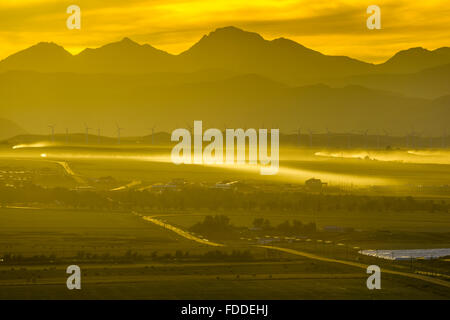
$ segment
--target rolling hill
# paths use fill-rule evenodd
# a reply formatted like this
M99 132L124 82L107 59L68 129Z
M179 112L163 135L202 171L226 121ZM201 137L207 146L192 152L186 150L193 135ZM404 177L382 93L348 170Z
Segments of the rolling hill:
M18 125L15 123L11 121L6 119L0 118L0 140L2 140L22 134L26 133L26 131Z
M294 130L299 126L322 131L327 127L334 131L347 132L351 130L379 130L384 128L402 134L413 127L438 133L442 130L439 125L446 123L448 114L442 106L446 102L436 103L431 99L411 98L385 91L369 89L359 86L348 86L341 88L334 88L324 85L293 87L256 75L243 75L213 80L182 81L176 73L177 81L172 82L167 74L164 82L159 83L160 74L120 76L60 73L9 72L0 74L0 94L3 98L3 103L9 107L0 110L0 116L19 121L35 132L47 133L49 122L57 125L57 132L64 132L66 126L72 132L84 132L84 122L95 129L98 125L106 135L115 135L115 121L125 128L123 135L146 135L155 123L159 130L169 131L176 127L187 127L196 119L204 120L207 127L249 127L276 126L285 132Z
M389 73L362 75L323 80L323 82L333 86L359 85L369 88L380 90L394 91L411 97L434 98L450 94L450 64L445 64L413 73L403 74L395 74Z
M444 47L432 51L419 47L401 51L397 53L387 61L377 66L378 72L383 73L412 73L450 63L450 47Z

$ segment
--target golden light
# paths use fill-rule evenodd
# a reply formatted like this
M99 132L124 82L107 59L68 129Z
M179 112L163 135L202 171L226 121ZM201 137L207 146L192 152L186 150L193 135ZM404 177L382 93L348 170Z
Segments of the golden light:
M22 144L14 145L12 148L13 150L27 148L41 148L49 146L49 143L39 142L35 143L27 144Z
M368 4L357 0L340 0L336 2L321 0L251 0L247 1L233 0L185 0L181 1L159 0L131 0L124 2L117 1L81 0L77 3L82 11L82 28L76 34L64 28L67 16L64 5L53 0L1 0L0 5L0 19L3 23L0 33L0 60L7 56L41 41L53 41L63 46L72 53L77 53L87 47L97 47L120 39L126 36L141 43L148 43L160 49L174 53L179 53L189 48L204 35L219 27L232 25L251 31L257 32L267 39L286 37L325 54L344 55L370 62L383 62L400 50L421 46L431 50L448 45L450 16L443 11L448 5L448 0L437 0L406 2L391 0L381 0L376 3L382 10L382 31L369 33L365 28L366 9Z

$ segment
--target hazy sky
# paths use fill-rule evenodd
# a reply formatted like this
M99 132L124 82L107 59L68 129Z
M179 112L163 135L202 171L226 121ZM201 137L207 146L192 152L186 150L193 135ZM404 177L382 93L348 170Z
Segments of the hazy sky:
M76 53L87 47L97 47L127 36L140 43L148 43L160 49L173 53L178 53L187 49L205 34L219 27L233 25L249 31L257 32L267 39L282 37L289 38L311 48L327 54L346 55L370 62L382 62L399 50L420 46L431 49L450 45L450 0L387 0L367 1L345 0L206 0L38 0L0 0L0 59L41 41L51 41L60 44L72 53ZM366 7L373 4L380 5L382 30L366 30ZM65 9L72 4L80 5L82 12L81 30L67 30L66 25L67 14Z

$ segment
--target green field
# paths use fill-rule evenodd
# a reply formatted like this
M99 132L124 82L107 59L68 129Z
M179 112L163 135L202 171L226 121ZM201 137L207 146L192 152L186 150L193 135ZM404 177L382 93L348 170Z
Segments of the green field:
M370 291L365 287L365 275L362 271L359 275L349 274L330 274L331 269L325 274L314 274L304 275L302 279L297 275L292 275L282 279L266 274L261 275L257 267L251 272L258 273L257 277L240 275L240 279L236 279L236 275L227 277L223 275L204 276L190 275L179 276L170 271L170 276L146 276L141 269L122 271L122 275L129 272L129 276L114 276L113 282L109 276L105 281L100 272L91 277L91 270L87 269L89 275L83 278L84 283L80 291L70 291L65 288L65 278L61 277L58 284L35 284L2 286L0 292L0 299L244 299L285 299L289 300L304 299L449 299L450 290L418 281L388 276L382 278L382 290ZM235 267L235 272L240 272L239 267ZM64 270L59 270L60 274L64 275Z
M319 228L331 225L345 227L350 227L364 231L372 231L383 230L407 232L450 232L450 215L446 213L414 212L383 212L377 213L355 212L333 212L324 210L320 212L299 212L295 213L283 212L269 212L265 211L255 212L226 212L222 213L230 217L232 223L238 226L250 227L255 218L265 218L270 220L273 225L289 220L297 219L305 223L315 222ZM191 213L158 214L162 219L186 228L202 220L205 216L211 214L206 212L195 212Z
M392 275L383 276L383 290L377 292L369 291L365 286L366 272L361 269L334 263L318 261L286 254L278 254L268 259L252 262L212 262L208 263L167 261L163 262L105 263L79 262L82 271L82 290L76 293L65 289L65 266L70 263L28 264L0 264L0 299L28 298L33 299L221 299L354 299L449 299L450 289L421 281ZM173 253L177 250L186 250L192 252L204 252L212 249L178 236L172 232L145 222L139 217L130 213L120 213L19 209L0 209L0 251L29 255L54 253L58 257L71 257L81 250L88 252L121 254L130 249L144 254L155 251ZM256 248L242 243L232 248L251 248L258 260L267 255L267 250ZM331 253L312 247L308 248L324 255ZM305 244L296 248L308 249Z
M388 195L415 195L424 201L431 199L448 203L450 195L443 193L443 186L450 181L450 166L438 157L422 161L419 156L405 155L401 152L378 154L379 160L353 158L315 156L316 150L284 150L279 175L275 177L262 176L254 170L186 165L176 166L169 161L167 148L110 147L98 149L81 147L73 148L58 148L42 147L3 151L0 163L2 170L13 176L13 183L21 184L22 171L26 171L34 185L38 185L43 193L55 186L63 187L71 195L78 194L82 187L107 197L117 193L114 210L103 203L91 210L89 206L69 208L56 201L33 203L24 199L0 209L0 299L30 298L35 299L142 299L429 299L450 299L449 287L398 275L382 274L382 291L369 291L366 287L367 274L364 269L260 248L256 239L210 240L226 245L222 247L213 247L190 240L174 232L144 220L142 216L149 215L185 231L209 215L222 214L228 216L235 227L248 230L255 218L269 219L273 227L287 220L299 220L304 223L315 222L319 231L294 242L284 240L275 245L325 257L368 264L379 264L385 268L411 273L418 271L435 272L440 280L449 275L450 265L446 260L407 262L388 262L360 256L358 249L450 248L450 214L444 211L427 211L373 212L337 210L300 210L296 211L270 210L258 207L238 210L210 209L159 210L153 207L125 210L119 203L128 199L125 190L144 188L154 183L166 183L182 177L189 184L210 188L217 182L225 180L241 180L262 190L302 189L305 179L318 176L331 187L340 186L339 192L367 196ZM65 267L77 263L82 269L82 291L67 291ZM217 250L231 258L234 251L248 251L249 257L231 260L212 258L208 254ZM352 228L351 232L323 232L325 225ZM102 186L97 182L100 177L112 177L110 185ZM110 191L119 186L125 186L121 191ZM380 192L374 185L387 188ZM429 188L422 192L419 186Z
M122 254L129 250L141 253L151 254L153 251L174 253L176 249L197 250L199 246L172 233L166 232L161 228L145 222L140 218L130 213L100 212L72 211L29 209L0 209L0 252L5 253L9 252L26 256L41 254L54 254L59 257L72 257L80 251L99 254L109 253Z

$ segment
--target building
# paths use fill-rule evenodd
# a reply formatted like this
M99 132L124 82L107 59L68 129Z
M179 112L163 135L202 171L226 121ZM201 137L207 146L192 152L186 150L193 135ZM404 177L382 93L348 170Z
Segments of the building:
M323 186L326 186L327 184L328 183L324 183L319 179L312 178L310 179L305 181L305 185L308 190L311 191L315 191L319 192L322 191Z

